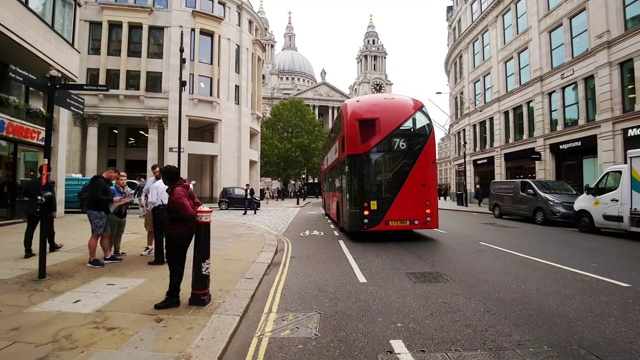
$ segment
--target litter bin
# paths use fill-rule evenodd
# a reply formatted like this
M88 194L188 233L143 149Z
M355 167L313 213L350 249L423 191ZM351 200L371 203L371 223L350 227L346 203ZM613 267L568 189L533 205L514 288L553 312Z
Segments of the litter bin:
M462 192L456 192L456 201L458 206L464 206L464 197Z

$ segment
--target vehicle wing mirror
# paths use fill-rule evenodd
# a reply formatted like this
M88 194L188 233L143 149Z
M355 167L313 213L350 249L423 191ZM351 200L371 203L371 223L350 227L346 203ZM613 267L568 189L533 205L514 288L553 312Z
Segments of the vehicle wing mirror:
M526 194L530 196L534 196L536 195L534 191L535 190L529 189L527 189L526 192Z
M592 189L591 188L589 184L585 184L584 189L584 193L588 195L589 195Z

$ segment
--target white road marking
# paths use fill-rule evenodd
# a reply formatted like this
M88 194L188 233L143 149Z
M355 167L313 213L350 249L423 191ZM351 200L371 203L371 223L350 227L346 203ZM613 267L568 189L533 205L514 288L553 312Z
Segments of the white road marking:
M432 229L435 231L446 234L446 232L442 230L438 229Z
M632 285L621 282L593 274L561 265L544 260L533 257L516 252L485 243L479 242L480 244L500 250L506 252L526 258L553 266L570 271L574 272L608 282L621 286L625 287L629 287Z
M414 359L404 344L402 340L390 340L391 345L393 348L396 355L397 353L398 360L414 360Z
M331 220L330 219L326 221L328 221L330 224Z
M335 228L334 225L331 224L330 226L332 229Z
M359 268L357 264L342 240L339 240L340 245L354 271L358 279L361 283L367 282L367 281L362 273Z
M335 236L339 236L339 232L334 230L334 234Z

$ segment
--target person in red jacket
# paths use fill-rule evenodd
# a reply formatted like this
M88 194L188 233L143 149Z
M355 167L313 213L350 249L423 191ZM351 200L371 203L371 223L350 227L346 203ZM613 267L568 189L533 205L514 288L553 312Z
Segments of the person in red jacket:
M194 235L197 216L196 211L202 204L190 188L189 182L180 177L178 168L172 165L166 165L161 170L162 178L168 188L169 199L164 220L166 244L166 255L169 268L169 286L164 300L154 305L155 309L159 310L180 307L180 288L184 273L187 253Z

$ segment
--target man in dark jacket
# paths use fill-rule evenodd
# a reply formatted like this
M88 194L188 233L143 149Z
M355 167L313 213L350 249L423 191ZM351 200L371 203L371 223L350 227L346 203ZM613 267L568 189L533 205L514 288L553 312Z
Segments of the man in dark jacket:
M256 207L254 199L255 193L254 189L247 183L246 185L244 199L245 197L245 204L243 216L247 214L247 209L250 208L254 211L254 214L256 214Z
M169 271L169 286L164 300L154 305L155 309L159 310L180 307L180 288L184 273L187 253L195 233L195 226L197 217L196 210L202 204L190 188L189 183L180 177L178 168L170 164L161 169L162 179L168 187L169 200L166 208L165 221L166 254Z
M31 180L26 186L22 194L29 199L25 212L27 216L27 227L24 236L24 243L25 253L24 258L30 258L36 255L32 250L32 243L35 230L39 223L48 240L50 252L55 252L60 250L64 244L56 244L55 240L54 219L57 206L55 194L55 182L48 180L44 186L42 186L42 178L43 166L41 165L38 170L40 175L37 179ZM44 203L38 205L38 197L47 192L51 193L51 196L45 198Z
M86 207L87 211L87 216L91 225L91 236L88 242L89 256L89 260L87 264L90 267L103 267L105 263L112 263L121 262L122 259L112 254L110 248L110 231L109 222L110 204L121 202L121 197L113 197L110 188L113 182L120 173L115 167L109 167L100 175L96 175L92 177L89 183L89 193ZM96 258L96 253L98 240L104 253L104 263L103 262Z

